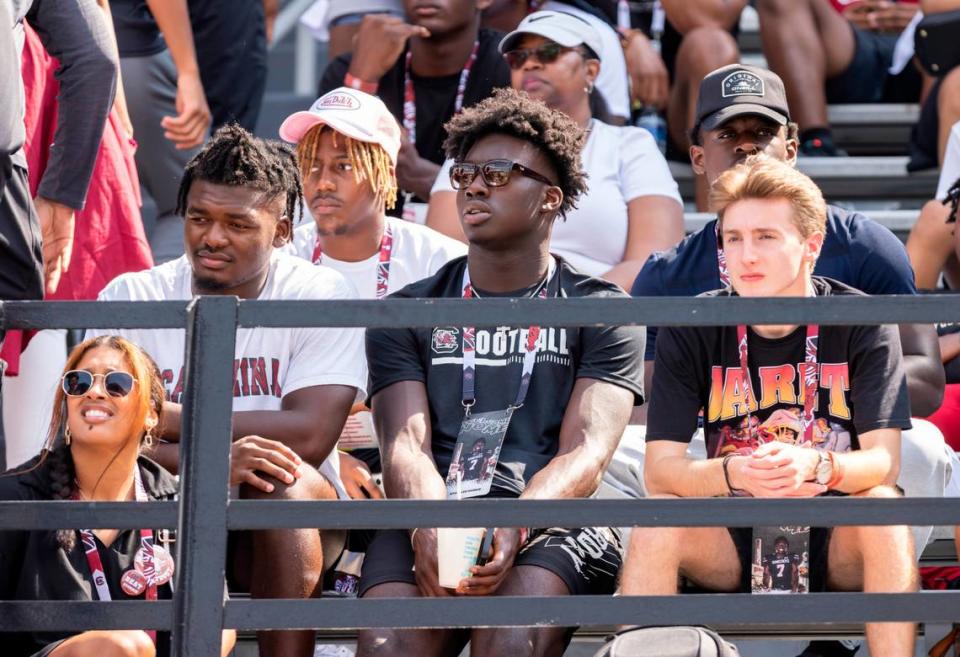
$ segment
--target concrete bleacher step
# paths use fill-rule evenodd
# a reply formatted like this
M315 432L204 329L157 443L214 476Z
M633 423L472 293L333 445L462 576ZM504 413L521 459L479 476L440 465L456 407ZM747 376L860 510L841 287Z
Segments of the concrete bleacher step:
M884 199L901 207L917 207L935 193L938 173L935 169L909 174L906 169L907 156L873 156L869 157L837 157L833 158L799 157L798 168L815 180L827 198L833 202L863 199ZM686 198L692 198L694 191L694 174L689 165L676 162L669 162L670 170L680 187L681 194Z

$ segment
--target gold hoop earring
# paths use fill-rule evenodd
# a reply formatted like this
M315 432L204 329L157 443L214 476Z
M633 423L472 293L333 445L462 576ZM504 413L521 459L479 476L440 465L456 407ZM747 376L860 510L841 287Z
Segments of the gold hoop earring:
M70 431L69 426L65 426L64 431L64 441L66 446L70 446L72 441L72 436Z

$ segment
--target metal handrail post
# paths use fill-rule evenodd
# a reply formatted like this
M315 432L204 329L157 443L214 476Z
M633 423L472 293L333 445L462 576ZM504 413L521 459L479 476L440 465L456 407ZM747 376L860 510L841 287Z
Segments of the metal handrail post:
M223 589L227 535L226 521L228 498L230 442L232 427L232 376L235 351L238 301L232 296L197 297L188 306L185 378L189 381L183 406L180 448L180 498L177 546L177 564L172 645L172 657L219 657L224 610Z

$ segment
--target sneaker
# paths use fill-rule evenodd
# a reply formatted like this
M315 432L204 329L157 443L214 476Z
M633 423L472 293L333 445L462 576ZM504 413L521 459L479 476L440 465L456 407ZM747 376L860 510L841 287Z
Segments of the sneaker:
M831 139L823 139L818 137L814 137L803 141L800 145L799 153L803 156L810 157L846 157L848 154L843 150L838 148Z
M811 641L810 643L798 657L851 657L856 654L860 646L860 641L824 641Z

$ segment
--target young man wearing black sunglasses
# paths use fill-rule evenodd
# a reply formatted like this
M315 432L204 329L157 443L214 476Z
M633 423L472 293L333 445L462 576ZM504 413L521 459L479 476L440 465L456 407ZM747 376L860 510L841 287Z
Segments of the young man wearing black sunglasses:
M380 329L367 331L367 352L371 375L372 406L381 442L386 492L392 498L441 499L463 495L535 499L591 496L626 424L631 404L642 401L642 328L445 327L428 329ZM579 160L584 133L570 118L512 90L497 90L493 96L448 122L447 152L455 161L451 175L469 248L467 257L453 260L429 278L409 286L392 296L407 298L492 298L622 297L616 285L582 275L548 251L552 223L572 207L587 185ZM613 593L622 552L617 531L601 528L531 530L502 527L493 530L490 560L483 566L473 566L453 591L439 585L438 550L437 529L378 531L364 562L360 586L361 597L433 597L455 595L564 595ZM567 628L511 628L466 631L374 630L360 632L357 655L403 652L423 656L458 655L468 639L474 655L558 655L571 634ZM478 482L458 478L457 457L470 451L480 436L494 449Z

